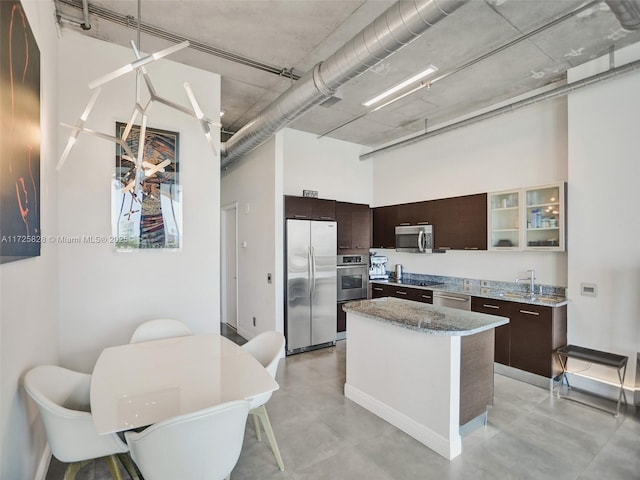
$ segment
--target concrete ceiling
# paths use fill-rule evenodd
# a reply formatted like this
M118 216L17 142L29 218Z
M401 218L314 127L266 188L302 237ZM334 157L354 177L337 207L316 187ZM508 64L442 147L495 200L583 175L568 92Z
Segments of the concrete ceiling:
M450 121L499 102L565 79L567 69L639 40L640 31L625 31L605 3L599 3L495 54L487 54L585 5L584 0L472 0L464 6L431 28L419 38L343 87L342 99L329 107L318 106L294 121L290 127L320 135L332 130L327 136L374 147L424 130L426 121L430 127ZM188 48L172 55L170 59L220 74L222 79L223 130L235 132L252 119L314 65L329 56L395 2L385 0L141 0L141 24L197 42L207 48ZM89 0L91 28L85 34L126 46L137 37L138 0ZM375 113L368 113L362 102L430 65L438 67L436 77L449 73L445 78ZM82 19L82 0L55 0L58 11L65 18ZM141 45L144 52L153 52L171 45L171 41L145 32L149 28L142 28ZM240 57L233 61L210 53L214 48ZM63 21L60 26L81 31L73 22ZM467 63L484 56L482 60L462 69ZM128 27L117 20L128 17Z

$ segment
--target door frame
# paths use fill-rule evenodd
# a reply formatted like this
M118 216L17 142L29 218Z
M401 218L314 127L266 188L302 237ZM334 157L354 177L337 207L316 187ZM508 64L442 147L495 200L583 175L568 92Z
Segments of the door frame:
M221 276L220 280L221 292L221 321L237 330L238 326L238 245L237 241L238 235L238 202L233 202L221 207L221 249L220 268ZM227 283L227 266L230 260L235 264L235 276L234 280L235 288L235 317L233 325L227 322L228 314ZM228 258L231 254L227 240L227 228L229 218L233 218L235 245L233 258Z

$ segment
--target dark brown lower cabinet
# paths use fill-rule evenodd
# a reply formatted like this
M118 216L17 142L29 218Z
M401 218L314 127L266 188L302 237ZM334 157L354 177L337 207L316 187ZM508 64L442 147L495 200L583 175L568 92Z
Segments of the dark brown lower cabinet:
M557 348L566 345L566 306L551 308L553 307L514 303L511 317L511 339L510 366L549 378L559 375L563 371L554 352Z
M554 351L558 348L567 344L566 306L554 307L472 297L472 311L502 316L510 318L510 323L506 325L495 329L495 361L502 364L548 378L552 378L560 374L562 370Z
M342 307L346 302L340 302L338 303L337 304L337 331L338 333L347 331L346 330L346 312L343 311Z
M510 317L510 302L500 300L496 300L477 297L472 297L472 301L471 305L472 311L482 313L499 316ZM495 334L494 361L501 364L510 365L510 323L494 329Z
M403 298L409 300L425 303L433 303L432 291L430 290L423 289L390 284L372 283L371 288L372 298L388 297Z
M459 424L463 425L486 412L487 406L493 404L494 382L493 354L494 348L494 339L491 329L472 335L461 337L460 393L460 419Z

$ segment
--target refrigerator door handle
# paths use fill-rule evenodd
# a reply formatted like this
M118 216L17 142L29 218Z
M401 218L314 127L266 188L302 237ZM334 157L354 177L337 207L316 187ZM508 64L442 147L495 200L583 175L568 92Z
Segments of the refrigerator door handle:
M307 249L308 250L307 255L307 276L308 280L307 284L308 288L308 296L311 297L313 288L312 285L312 259L311 246L308 246Z
M311 281L312 286L311 288L312 294L315 293L316 285L316 266L315 251L313 246L310 247L311 251L311 276L312 274Z

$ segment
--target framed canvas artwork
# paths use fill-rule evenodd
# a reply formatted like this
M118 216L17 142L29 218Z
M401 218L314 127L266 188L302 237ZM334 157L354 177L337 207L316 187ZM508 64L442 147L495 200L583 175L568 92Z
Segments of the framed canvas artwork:
M179 250L182 245L182 194L179 179L179 133L147 127L143 144L142 168L144 173L138 177L139 185L135 188L136 177L135 160L127 157L120 145L116 145L115 174L112 186L112 224L116 250L127 251L147 249L166 249ZM134 125L125 140L133 153L138 154L140 127ZM116 135L122 139L127 124L116 122Z
M40 53L20 1L1 0L0 5L0 264L40 255L42 239L40 224L41 207L40 202Z

